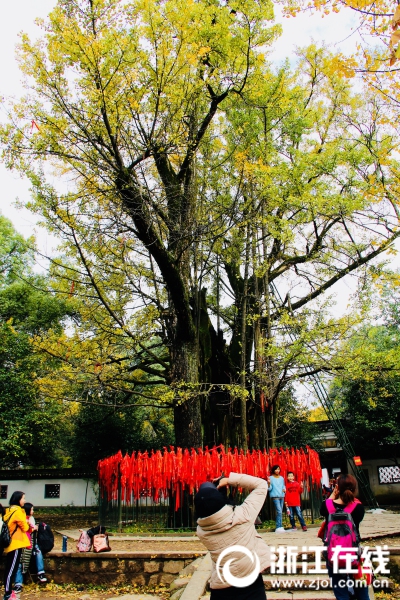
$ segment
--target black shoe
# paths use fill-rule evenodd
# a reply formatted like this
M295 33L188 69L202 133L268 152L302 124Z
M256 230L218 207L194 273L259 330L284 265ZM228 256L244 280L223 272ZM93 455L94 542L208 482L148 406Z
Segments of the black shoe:
M38 574L38 581L41 583L45 583L47 582L47 578L46 578L44 573L40 573L42 574Z

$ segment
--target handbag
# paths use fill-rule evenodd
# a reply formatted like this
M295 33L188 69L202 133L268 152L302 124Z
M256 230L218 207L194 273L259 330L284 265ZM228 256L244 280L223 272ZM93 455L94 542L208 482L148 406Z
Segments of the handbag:
M353 573L352 576L354 580L364 580L368 586L371 585L374 578L374 574L371 568L372 567L364 567L364 560L360 559L357 566L357 573Z
M106 534L98 534L93 536L93 551L97 553L111 551L111 547L109 545L108 535Z
M22 569L22 574L24 574L28 573L29 569L29 567L32 555L33 548L29 548L23 548L22 550L20 562Z

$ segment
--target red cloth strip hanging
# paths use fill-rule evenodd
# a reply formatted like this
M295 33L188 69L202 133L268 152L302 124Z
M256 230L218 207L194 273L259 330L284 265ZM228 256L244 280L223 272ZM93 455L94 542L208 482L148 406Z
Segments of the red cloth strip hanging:
M318 453L307 446L303 449L279 449L243 451L236 448L225 451L224 446L214 446L213 448L183 449L179 447L148 452L138 452L123 456L121 452L98 462L99 484L102 497L112 500L117 500L119 486L121 486L121 499L127 502L133 498L138 499L142 494L151 497L157 502L161 496L166 497L172 489L175 500L175 509L180 508L184 492L194 493L204 481L210 481L222 475L228 477L231 472L246 473L266 479L270 473L271 466L277 464L281 467L282 476L286 477L288 471L293 471L297 480L310 482L312 486L320 486L322 474Z

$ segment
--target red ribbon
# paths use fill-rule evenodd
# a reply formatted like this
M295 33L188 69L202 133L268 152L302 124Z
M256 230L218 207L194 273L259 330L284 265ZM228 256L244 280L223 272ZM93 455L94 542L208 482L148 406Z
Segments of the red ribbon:
M31 134L36 126L36 128L39 132L40 130L40 129L35 120L33 119L32 118L31 125Z
M222 445L211 448L187 449L173 448L148 452L133 452L131 456L127 454L123 457L121 451L114 455L98 462L99 482L102 496L110 500L118 499L118 489L120 481L122 500L128 502L133 498L137 499L144 495L151 497L157 502L161 496L167 497L172 489L176 511L181 505L184 491L191 493L197 491L201 483L220 477L222 472L227 478L231 472L245 473L266 479L269 474L271 466L276 464L280 466L282 476L286 477L288 471L293 471L297 480L306 481L313 486L320 486L322 473L318 453L307 446L303 449L292 449L275 448L268 451L253 450L247 451L229 448L227 453Z

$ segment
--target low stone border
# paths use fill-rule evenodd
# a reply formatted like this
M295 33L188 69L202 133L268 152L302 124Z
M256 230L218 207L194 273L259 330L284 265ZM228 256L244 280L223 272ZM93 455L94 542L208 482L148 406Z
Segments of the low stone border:
M45 556L45 570L48 578L56 583L108 584L117 585L129 583L138 585L155 586L159 584L170 585L182 571L201 555L205 556L206 552L183 551L177 552L160 552L156 550L143 552L135 551L100 553L52 552ZM1 564L1 571L5 568Z

